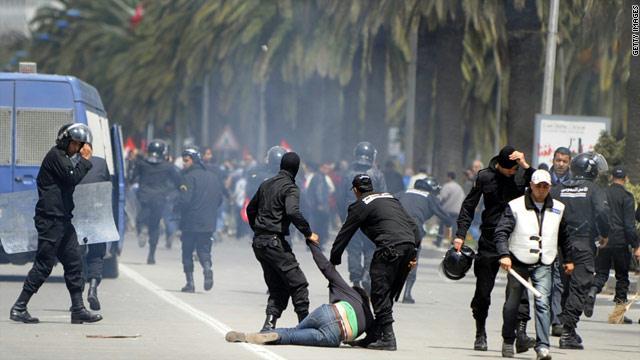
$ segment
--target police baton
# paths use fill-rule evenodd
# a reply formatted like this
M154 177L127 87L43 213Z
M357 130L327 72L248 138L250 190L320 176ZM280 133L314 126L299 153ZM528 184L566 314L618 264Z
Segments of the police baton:
M508 273L511 275L519 282L529 290L531 291L536 298L542 298L543 295L536 289L526 280L519 275L513 268L509 268Z

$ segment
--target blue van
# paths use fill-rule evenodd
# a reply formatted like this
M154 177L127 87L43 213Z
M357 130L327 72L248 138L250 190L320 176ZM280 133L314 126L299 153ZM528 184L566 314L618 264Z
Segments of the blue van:
M114 220L118 231L119 241L108 243L108 250L105 259L105 277L117 277L117 257L121 250L124 234L125 175L121 126L110 124L98 91L90 85L72 76L54 75L31 73L10 73L0 72L0 197L18 192L36 189L36 179L42 159L55 142L58 130L62 125L73 122L86 124L92 130L94 155L102 157L107 161L113 185L112 203ZM10 263L21 264L33 259L34 253L7 254L0 244L0 263ZM34 209L25 209L24 212L31 211L28 215L32 217Z

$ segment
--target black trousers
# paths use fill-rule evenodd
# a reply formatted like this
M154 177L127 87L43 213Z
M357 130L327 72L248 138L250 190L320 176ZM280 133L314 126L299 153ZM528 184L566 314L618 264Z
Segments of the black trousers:
M48 218L36 216L34 218L36 227L38 234L38 246L35 259L33 265L24 282L23 289L27 292L32 293L36 293L49 276L57 259L64 266L64 277L67 288L70 294L82 292L84 288L84 281L82 275L82 262L75 229L69 220L58 218Z
M614 301L619 302L626 302L630 283L629 278L629 271L631 259L631 255L627 247L606 247L600 249L595 260L595 265L596 273L593 284L597 289L599 294L609 278L609 271L613 265L615 272L616 284Z
M263 270L263 274L265 282L269 290L269 296L266 311L266 315L272 315L279 318L287 306L289 298L291 297L295 312L299 314L304 313L308 313L309 306L308 283L304 274L300 268L288 242L285 241L283 237L276 235L262 235L254 237L252 247L257 260L259 261Z
M499 261L499 257L496 253L480 250L474 261L474 273L476 277L476 286L474 296L471 303L471 307L474 319L484 323L488 315L489 308L491 304L491 293L494 287L496 277L500 268ZM523 292L521 297L520 304L518 311L518 320L526 322L530 320L529 300L527 292Z
M165 198L141 201L141 211L142 223L147 226L148 230L150 250L155 252L159 237L160 223L166 204Z
M371 300L375 316L376 325L383 326L393 322L393 291L402 287L401 281L403 281L402 275L409 265L409 262L416 257L415 244L398 244L394 247L375 250L371 264L370 272L371 278Z
M375 246L371 240L359 230L358 230L349 242L346 248L348 256L348 268L350 280L352 282L363 282L367 283L371 281L370 278L369 270L375 250Z
M97 279L99 282L102 278L103 268L104 262L103 260L106 253L107 243L96 243L94 244L88 244L87 246L88 250L85 258L87 269L87 279Z
M185 273L192 273L194 270L193 253L195 249L198 256L198 259L203 269L210 269L212 264L211 252L212 240L211 242L212 232L182 232L181 238L182 244L182 259L183 269Z
M560 318L563 325L575 328L584 309L584 305L589 289L593 285L595 268L594 261L594 253L590 250L583 250L572 248L572 257L574 265L573 273L569 276L563 274L564 289L562 301L562 311Z

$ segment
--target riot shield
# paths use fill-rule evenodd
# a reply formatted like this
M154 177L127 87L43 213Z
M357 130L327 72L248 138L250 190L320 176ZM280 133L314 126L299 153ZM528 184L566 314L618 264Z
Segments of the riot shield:
M74 197L75 207L72 222L76 230L79 244L87 244L108 242L120 240L113 216L112 203L112 182L97 182L99 183L84 184L76 186ZM37 250L37 233L33 220L35 206L39 197L36 190L18 192L0 194L0 241L6 253L11 254Z

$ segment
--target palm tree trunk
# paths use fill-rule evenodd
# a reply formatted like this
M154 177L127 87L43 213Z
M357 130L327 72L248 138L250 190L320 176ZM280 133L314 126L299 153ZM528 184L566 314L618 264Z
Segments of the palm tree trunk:
M541 24L536 11L536 0L526 0L524 9L516 9L513 1L506 2L506 7L508 43L508 58L510 70L508 90L507 133L509 143L519 150L524 152L529 161L533 158L533 147L535 114L540 111L542 87L543 80L540 60L543 53L542 45Z
M385 160L387 153L388 127L386 123L385 83L387 42L389 41L388 31L381 29L377 35L373 45L373 50L371 68L367 75L367 81L365 109L365 115L364 140L371 142L378 151L378 163Z
M460 172L463 165L463 137L462 82L461 62L463 53L463 41L464 33L463 24L459 21L455 22L450 20L446 24L441 26L435 34L435 58L437 71L435 89L436 87L435 101L436 105L435 116L433 163L433 174L442 181L448 171Z
M416 99L414 135L414 164L406 164L416 170L424 168L431 172L431 156L433 153L433 126L434 120L432 114L433 103L432 98L434 91L434 81L436 69L436 63L434 54L436 53L435 40L434 33L429 31L426 18L421 18L418 34L418 41L416 79Z

